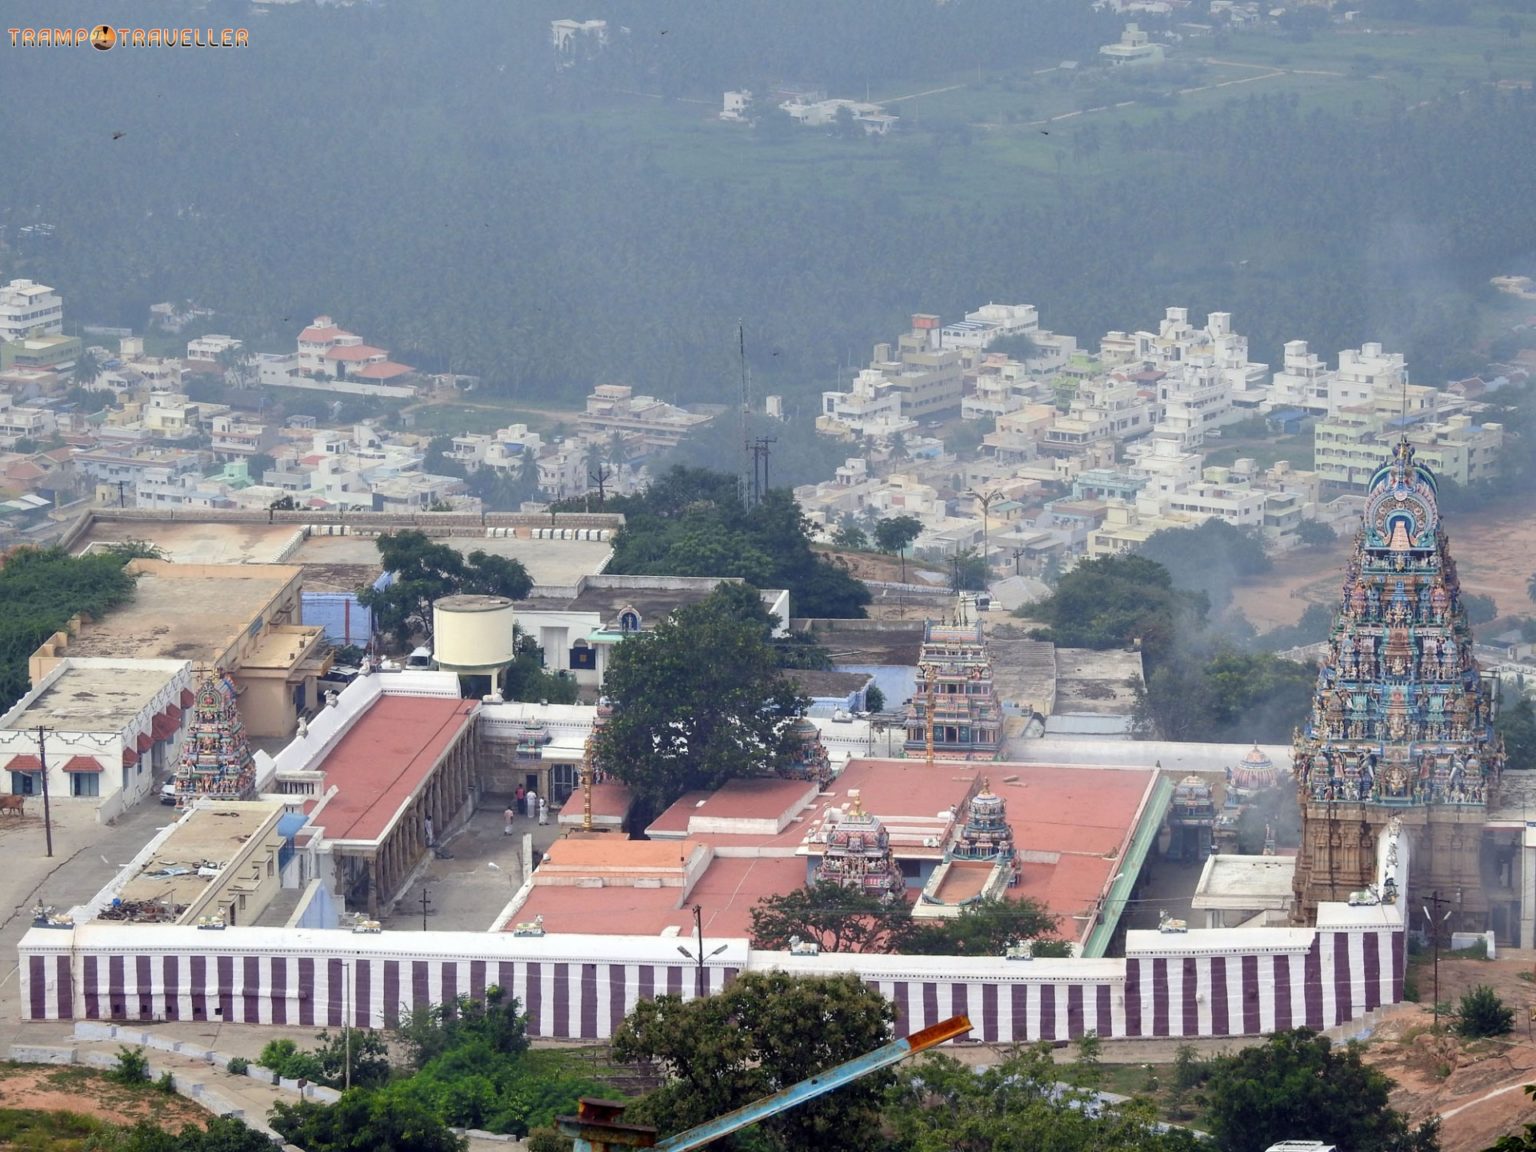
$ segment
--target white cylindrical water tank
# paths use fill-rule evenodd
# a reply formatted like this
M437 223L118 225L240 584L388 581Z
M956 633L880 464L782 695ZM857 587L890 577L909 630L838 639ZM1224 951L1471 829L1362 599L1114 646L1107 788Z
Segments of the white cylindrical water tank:
M515 612L513 602L505 597L486 595L455 595L436 600L433 605L434 643L434 659L439 668L463 674L489 674L512 663L515 647Z

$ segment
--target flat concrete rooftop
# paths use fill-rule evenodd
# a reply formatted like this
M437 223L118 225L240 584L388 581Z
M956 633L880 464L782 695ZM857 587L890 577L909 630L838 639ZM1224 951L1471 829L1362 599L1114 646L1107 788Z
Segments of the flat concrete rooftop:
M147 520L119 521L93 520L85 534L77 542L73 550L77 556L91 548L138 540L147 541L160 549L165 559L178 563L211 564L274 563L280 562L283 551L301 529L298 525L239 522L196 522Z
M59 655L85 657L120 657L209 661L219 657L240 633L249 627L300 570L288 565L178 565L136 560L141 569L132 598L97 621L87 622Z
M1216 854L1208 858L1193 897L1192 908L1199 909L1282 907L1287 905L1292 897L1292 886L1296 864L1295 857Z
M226 803L194 809L119 893L125 904L133 902L160 904L167 902L173 907L185 908L198 898L240 851L246 842L284 806L281 802L256 800ZM201 865L207 865L208 875L198 875Z
M1057 647L1056 652L1056 697L1052 714L1080 714L1127 715L1135 706L1134 684L1141 682L1143 674L1140 651L1109 650L1105 651Z
M453 536L433 538L435 543L443 543L466 555L477 550L493 555L519 560L523 564L536 586L574 587L581 577L603 572L612 554L611 544L594 541L540 540L509 537ZM290 559L302 565L355 565L371 567L375 575L380 571L376 538L365 536L310 536Z
M22 711L8 719L3 726L8 730L36 729L40 725L58 732L117 732L134 720L148 703L177 673L166 668L125 663L114 667L96 667L68 664L57 680L46 688Z

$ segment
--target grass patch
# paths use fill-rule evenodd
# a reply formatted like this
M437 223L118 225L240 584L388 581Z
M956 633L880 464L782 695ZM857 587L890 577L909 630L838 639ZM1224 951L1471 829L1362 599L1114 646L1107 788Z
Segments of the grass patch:
M108 1131L113 1127L89 1116L67 1111L48 1111L29 1109L0 1109L0 1146L18 1152L83 1152L91 1138Z

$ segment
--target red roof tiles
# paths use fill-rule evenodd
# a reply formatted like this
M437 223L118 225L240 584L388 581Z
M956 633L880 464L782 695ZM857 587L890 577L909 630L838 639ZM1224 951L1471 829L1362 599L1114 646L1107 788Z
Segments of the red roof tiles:
M379 839L387 831L404 801L426 780L437 761L471 724L476 702L458 699L383 695L358 720L321 763L327 785L340 789L316 818L329 839L373 841Z

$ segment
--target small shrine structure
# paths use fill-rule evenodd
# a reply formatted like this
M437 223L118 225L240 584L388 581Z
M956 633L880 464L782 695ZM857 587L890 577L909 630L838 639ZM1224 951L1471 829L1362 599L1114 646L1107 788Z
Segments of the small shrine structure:
M825 851L813 874L816 882L834 884L886 900L898 898L905 886L903 875L892 854L887 831L877 817L863 809L859 789L849 791L849 806L831 816L827 830Z
M195 691L187 722L187 728L175 777L177 807L185 807L201 797L224 801L250 799L254 789L254 763L239 709L238 691L231 677L220 669L206 676Z
M989 781L983 779L964 806L965 820L956 825L946 848L944 859L923 887L914 915L920 917L947 917L959 915L965 907L983 900L1003 898L1007 889L1018 883L1017 858L1012 829L1008 823L1006 801L991 790Z

